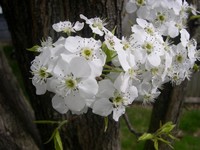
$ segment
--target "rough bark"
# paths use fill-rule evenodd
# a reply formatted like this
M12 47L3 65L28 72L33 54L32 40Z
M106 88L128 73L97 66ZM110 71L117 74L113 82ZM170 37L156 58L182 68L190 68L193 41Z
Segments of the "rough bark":
M186 87L187 81L184 81L181 85L173 87L170 83L165 84L164 89L161 94L156 101L153 106L152 114L148 132L153 133L158 129L160 128L160 123L164 124L165 123L169 121L171 121L178 126L180 115L182 108L184 100L184 95ZM154 150L153 142L149 141L146 144L144 149L147 150ZM159 149L162 150L170 150L171 148L167 145L163 143L159 143Z
M38 146L41 144L39 140L39 135L33 123L34 118L32 110L26 99L25 99L13 74L12 73L7 61L2 51L0 51L0 84L1 82L0 91L0 149L13 150L38 150Z
M28 93L30 97L30 101L35 112L36 120L56 120L62 118L66 118L66 116L61 116L52 109L50 95L46 94L42 96L36 96L35 91L30 79L31 76L29 70L31 60L34 58L33 54L25 50L35 44L39 44L40 39L49 35L54 38L59 36L52 30L51 25L56 22L66 20L74 21L78 20L80 12L89 18L99 16L107 19L109 23L109 28L112 29L117 25L117 32L119 36L121 33L121 7L123 1L119 0L40 0L42 1L34 0L2 0L2 6L8 25L16 51L17 56L23 76L25 85ZM63 130L64 147L67 149L110 149L119 149L119 142L118 137L119 133L118 128L118 124L110 119L108 132L104 133L102 127L104 124L101 117L94 115L90 113L85 114L70 122ZM53 126L41 125L37 125L43 142L49 138L53 129ZM44 149L52 149L52 144L46 144ZM89 29L83 32L87 37ZM70 113L67 116L71 118Z
M172 121L175 125L176 123L176 128L174 131L174 135L175 133L178 128L180 116L182 109L183 104L186 91L187 81L184 81L181 85L173 87L170 83L165 84L164 89L161 94L156 101L153 106L153 110L152 112L151 119L148 132L154 132L160 127L160 123L164 124L165 123L169 121ZM197 43L200 43L199 39L199 35L197 31L198 26L197 25L198 20L194 20L190 22L189 23L189 27L188 29L191 35L191 37L193 37L197 39ZM149 141L145 144L144 150L154 150L153 142ZM159 149L162 150L172 150L169 146L162 142L162 143L159 144ZM199 9L200 2L197 0L189 0L187 1L193 4L195 4Z

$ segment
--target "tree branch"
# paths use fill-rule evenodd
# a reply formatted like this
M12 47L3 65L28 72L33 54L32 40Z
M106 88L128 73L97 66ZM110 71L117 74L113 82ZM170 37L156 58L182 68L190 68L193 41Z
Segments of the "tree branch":
M127 113L123 114L123 117L128 128L130 132L134 134L137 138L141 136L142 134L142 133L137 132L132 126L130 122L127 114L125 114Z

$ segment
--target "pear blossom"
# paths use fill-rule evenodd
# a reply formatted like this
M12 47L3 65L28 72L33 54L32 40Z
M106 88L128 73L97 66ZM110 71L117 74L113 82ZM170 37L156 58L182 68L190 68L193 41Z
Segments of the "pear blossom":
M125 87L123 87L119 85L123 84L123 76L124 75L120 74L113 84L110 80L103 80L99 82L99 89L96 100L93 105L92 110L93 108L93 113L103 116L107 116L113 112L113 119L116 121L118 121L119 117L123 114L125 113L125 107L132 103L134 99L138 96L137 88L134 86L130 86L130 88L127 84Z
M54 103L59 103L56 101L60 101L60 97L63 97L65 101L68 108L73 111L80 111L85 107L87 98L94 98L92 97L97 93L98 89L97 81L93 78L88 77L90 76L91 70L87 62L82 58L74 58L68 62L68 60L64 59L66 58L61 56L57 62L52 72L53 72L54 77L51 81L50 85L56 94L54 99Z
M190 5L184 0L127 0L125 4L127 13L134 13L137 17L131 22L136 22L131 27L131 32L129 37L122 36L121 38L118 37L104 26L108 23L98 17L88 18L81 14L80 18L84 20L89 26L94 34L100 35L86 38L80 35L76 35L76 31L83 30L84 23L77 22L74 24L69 21L60 22L52 25L52 28L57 32L63 32L68 34L68 37L61 37L53 43L53 39L49 37L45 40L41 40L41 46L37 45L30 50L39 52L31 64L32 82L36 89L36 94L40 95L48 91L54 94L51 102L54 109L63 115L69 111L73 114L79 115L87 112L88 108L91 108L93 113L97 114L104 117L111 114L115 122L119 120L120 116L124 114L128 106L133 103L135 99L139 100L146 104L154 102L161 92L162 86L165 82L170 82L174 85L178 85L186 79L190 79L196 60L200 60L200 52L197 48L197 43L195 39L191 39L189 32L186 30L189 12L195 15L199 13L194 6ZM178 40L173 43L175 37Z
M61 21L58 23L56 23L52 25L52 28L57 32L63 32L68 34L69 35L72 33L70 32L74 32L82 30L83 26L84 28L84 23L80 23L78 20L74 25L69 21L65 21L61 22Z
M92 32L101 36L103 36L104 32L102 31L106 28L104 26L108 23L105 23L105 20L102 20L98 17L93 18L89 19L83 15L81 14L80 13L80 18L86 21L86 24L88 24L92 30Z
M90 66L92 71L92 75L95 76L100 76L102 72L103 68L104 65L106 60L106 56L104 52L103 52L101 48L102 44L101 41L98 40L98 41L93 38L83 38L78 36L72 37L71 36L67 38L65 42L65 48L75 56L72 57L82 57L87 61Z
M143 104L147 104L155 101L155 97L156 98L160 95L160 91L157 90L159 89L153 88L153 87L150 83L146 82L142 82L144 83L141 83L138 89L139 95L139 97L138 98L143 100Z
M36 88L36 94L39 95L46 93L47 87L48 78L52 77L51 76L51 69L52 71L51 63L49 63L53 60L51 58L51 54L48 50L50 49L46 49L45 51L38 56L36 56L34 60L33 60L30 68L33 75L32 79L32 83Z

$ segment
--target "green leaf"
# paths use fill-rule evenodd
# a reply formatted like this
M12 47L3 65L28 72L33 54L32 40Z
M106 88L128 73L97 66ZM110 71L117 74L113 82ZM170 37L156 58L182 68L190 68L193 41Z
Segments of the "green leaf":
M149 133L145 133L139 137L138 141L145 140L150 140L154 138L154 135Z
M38 52L38 48L41 46L38 45L36 45L32 47L27 49L28 51L37 52Z
M157 139L168 145L170 145L170 142L162 138L159 138Z
M161 130L157 130L160 131L160 133L168 133L172 131L176 125L171 122L168 122L164 124L160 129Z
M193 67L193 69L196 73L197 72L200 70L200 67L195 63Z
M104 123L105 127L104 128L104 132L106 132L108 127L108 117L104 117Z
M158 150L158 140L156 138L154 141L153 139L154 145L155 150Z
M174 136L170 134L167 135L173 140L180 140Z
M59 131L57 128L56 131L54 138L54 144L55 150L63 150L62 141L60 136Z
M62 120L64 121L60 122L58 127L56 128L59 129L65 124L69 121L67 120Z
M117 27L116 25L112 31L111 30L112 34L116 34L115 33Z
M58 129L56 128L53 132L51 136L44 144L50 143L49 142L53 139L54 139L56 133Z
M107 62L109 62L117 55L115 51L108 49L107 45L104 43L102 45L102 49L106 55L107 56L106 61Z
M189 20L193 20L198 19L200 18L200 15L194 15L190 17Z

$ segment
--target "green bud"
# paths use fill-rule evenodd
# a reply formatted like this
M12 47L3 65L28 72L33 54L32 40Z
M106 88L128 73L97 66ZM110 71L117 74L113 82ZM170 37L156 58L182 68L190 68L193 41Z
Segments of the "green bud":
M198 72L199 70L199 66L196 64L194 64L193 68L194 72Z
M39 45L35 45L32 47L27 49L28 51L37 52L38 52L38 48L41 47Z
M143 135L139 137L138 141L145 140L150 140L154 138L154 135L149 133L144 133Z

